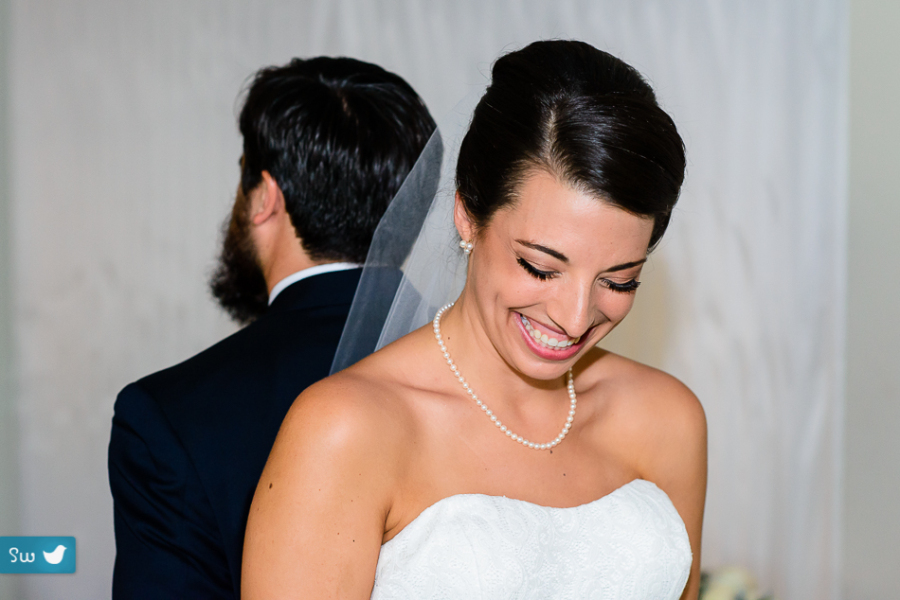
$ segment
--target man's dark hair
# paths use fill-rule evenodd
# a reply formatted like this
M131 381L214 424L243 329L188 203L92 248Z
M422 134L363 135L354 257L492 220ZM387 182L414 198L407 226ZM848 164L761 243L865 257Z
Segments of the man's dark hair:
M286 65L259 70L249 87L238 123L244 140L244 157L241 184L245 196L260 183L262 171L268 171L282 189L288 214L306 252L315 260L364 262L377 223L435 129L435 123L419 96L402 78L375 65L348 58L319 57L306 60L294 59Z

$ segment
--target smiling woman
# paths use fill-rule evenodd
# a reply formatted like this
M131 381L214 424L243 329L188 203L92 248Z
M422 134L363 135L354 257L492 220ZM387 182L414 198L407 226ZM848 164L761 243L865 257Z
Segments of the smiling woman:
M646 258L654 225L653 218L636 216L564 182L546 170L536 168L523 176L513 204L492 214L489 223L478 228L461 193L456 198L455 223L463 239L474 241L466 289L459 303L461 311L472 310L484 327L499 355L516 370L541 380L559 377L581 351L596 344L626 316L632 306L641 266Z
M694 395L673 377L595 347L630 312L648 252L662 237L680 190L685 162L681 138L639 74L616 58L580 42L539 42L499 59L460 148L453 219L468 266L464 288L454 303L439 310L431 326L420 328L301 394L284 422L254 497L245 542L242 594L249 599L288 596L394 599L564 597L600 596L616 600L696 598L699 584L700 542L706 480L706 427L703 411Z

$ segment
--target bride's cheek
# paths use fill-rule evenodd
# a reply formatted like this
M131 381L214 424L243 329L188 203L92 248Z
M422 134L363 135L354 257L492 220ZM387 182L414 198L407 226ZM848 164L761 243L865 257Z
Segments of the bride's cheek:
M626 296L620 299L616 299L609 308L610 319L616 322L622 321L632 310L634 303L634 294L625 295L617 292L613 292L624 296Z

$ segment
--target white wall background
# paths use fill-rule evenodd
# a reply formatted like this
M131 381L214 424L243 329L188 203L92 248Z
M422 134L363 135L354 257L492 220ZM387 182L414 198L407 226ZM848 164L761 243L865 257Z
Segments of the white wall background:
M0 0L0 535L14 535L18 526L18 510L17 451L18 447L17 420L14 403L13 377L14 373L13 346L11 336L12 310L11 267L9 159L10 144L8 111L9 107L8 61L9 25L9 3L5 0ZM13 576L0 576L0 598L16 598L18 591L14 586L18 582Z
M844 350L846 146L846 12L843 0L689 1L604 1L344 0L293 2L170 0L146 3L10 0L10 213L15 371L21 506L18 534L77 536L80 563L77 575L20 578L25 597L86 599L108 597L114 548L105 459L114 394L132 379L181 360L232 330L207 297L205 282L238 177L239 140L234 122L235 98L242 83L255 69L300 55L343 54L374 61L406 77L439 117L482 78L498 54L538 38L574 36L617 54L646 74L683 133L690 153L687 186L669 234L648 268L638 307L611 345L677 374L698 392L710 421L710 485L704 544L705 566L738 563L753 569L765 587L785 600L837 599L840 543L840 467Z
M854 0L851 5L850 136L850 167L847 385L845 517L844 530L844 587L846 600L876 600L897 597L900 586L900 511L897 506L900 495L900 325L896 306L900 291L898 260L900 241L896 228L900 220L900 190L897 183L900 157L900 39L896 34L900 19L900 3L875 0Z

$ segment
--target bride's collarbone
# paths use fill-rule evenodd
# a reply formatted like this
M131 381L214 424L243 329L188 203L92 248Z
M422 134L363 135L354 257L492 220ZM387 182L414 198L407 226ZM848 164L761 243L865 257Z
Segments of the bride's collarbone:
M499 442L469 439L462 439L441 443L417 445L415 457L406 473L401 499L413 513L446 496L462 494L479 494L508 497L549 506L576 506L598 498L640 476L639 470L613 454L603 455L590 449L580 448L577 440L565 441L556 448L542 451L525 448L502 436Z

